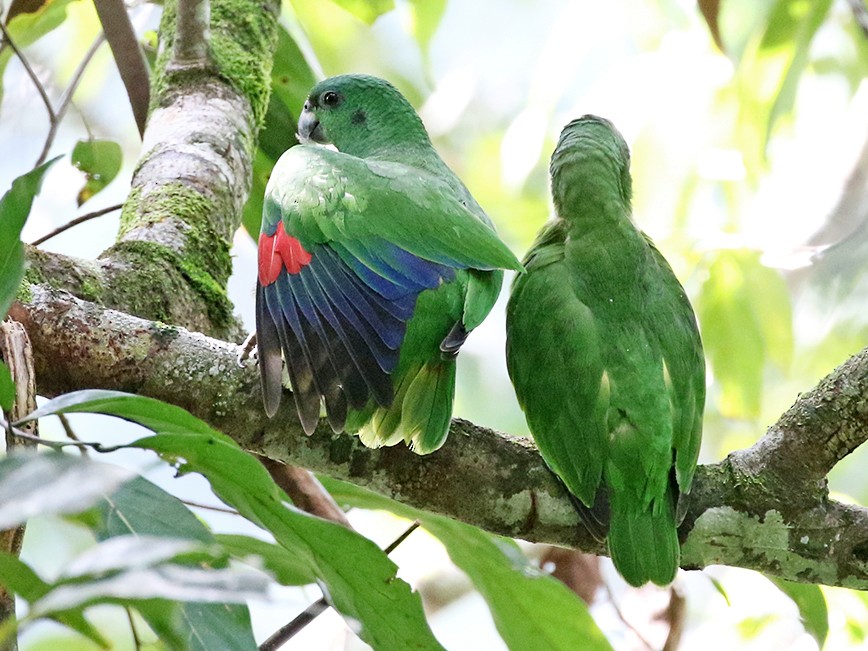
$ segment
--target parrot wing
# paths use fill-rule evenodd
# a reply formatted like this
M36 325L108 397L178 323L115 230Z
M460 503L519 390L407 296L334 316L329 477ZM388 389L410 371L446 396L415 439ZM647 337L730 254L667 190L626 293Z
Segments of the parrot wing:
M649 311L669 316L656 322L658 327L657 340L661 348L668 375L667 386L672 407L673 434L672 445L675 451L675 465L677 482L682 493L689 492L698 457L701 440L703 411L706 390L705 363L700 335L694 313L685 292L668 263L650 239L645 236L651 248L652 256L659 268L663 279L654 298L658 305L649 305Z
M388 407L394 395L390 374L395 369L405 332L420 293L453 279L456 269L520 268L520 264L492 230L457 200L445 182L427 173L392 163L375 163L319 147L298 146L288 151L277 164L267 190L259 248L259 282L257 292L257 326L266 412L275 413L282 389L274 360L283 350L298 412L305 431L311 433L318 422L321 398L333 429L343 430L348 408L361 409L372 399L379 405Z
M527 261L527 274L516 277L507 310L507 367L519 401L541 454L549 466L564 482L569 490L588 507L593 507L604 465L606 444L605 414L608 408L608 385L602 354L601 334L592 311L576 294L568 265L563 260L563 244L545 244L552 234L543 232Z

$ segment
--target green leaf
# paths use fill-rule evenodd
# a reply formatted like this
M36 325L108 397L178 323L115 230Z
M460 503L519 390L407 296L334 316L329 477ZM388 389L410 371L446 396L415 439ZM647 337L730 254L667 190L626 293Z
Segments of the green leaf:
M706 574L707 577L710 581L718 593L722 596L725 601L727 605L731 607L731 603L727 593L724 587L720 581Z
M98 540L129 534L177 538L211 544L216 540L205 525L177 498L142 477L137 477L104 500L100 507L101 524L95 531ZM246 605L187 602L171 604L163 600L137 602L136 607L150 626L170 648L188 648L194 651L207 651L218 648L233 649L256 649L252 632L249 611Z
M814 37L828 14L833 0L817 0L807 3L800 0L780 0L770 16L768 27L760 46L763 51L771 50L781 59L782 67L779 80L767 121L766 138L767 142L778 119L792 110L799 78L807 65L810 47Z
M755 175L765 161L766 148L777 122L792 110L799 79L809 62L813 39L826 18L832 5L831 0L819 0L815 2L805 2L801 0L777 0L770 5L753 2L733 3L744 6L739 13L752 15L753 30L740 39L744 44L737 67L736 81L740 110L737 131L748 171ZM726 21L726 25L739 25L734 16ZM724 3L724 13L729 12L728 3Z
M14 404L16 396L15 389L15 385L8 366L0 359L0 410L7 411L11 410Z
M0 319L5 317L23 278L24 272L24 257L23 246L20 240L20 235L31 209L34 197L38 194L44 176L48 168L59 158L56 158L15 179L10 190L0 199Z
M721 388L719 408L726 417L751 418L759 414L765 364L768 359L785 369L791 361L793 349L792 312L788 288L778 272L762 265L757 252L745 250L723 250L718 253L709 266L707 279L703 285L696 305L706 353L711 362L712 371Z
M302 562L296 555L289 552L286 548L252 537L241 535L217 534L216 539L231 556L242 561L252 556L257 557L282 585L293 586L307 585L315 582L316 578L308 565Z
M514 541L485 532L477 528L440 515L412 508L366 490L338 480L320 476L320 480L339 504L365 508L386 510L406 518L419 520L424 528L443 543L452 561L467 574L488 604L497 629L510 649L549 651L576 649L576 641L581 640L581 649L588 651L611 651L612 647L595 623L583 602L563 584L529 563Z
M173 538L164 538L153 536L126 535L107 539L94 547L86 549L64 567L60 576L64 581L77 578L126 570L148 568L203 548L201 544L195 541Z
M817 585L796 583L774 577L767 577L773 583L785 594L793 600L799 610L801 619L806 631L815 639L820 649L823 647L829 631L829 621L827 604L821 588Z
M412 9L412 32L417 42L423 51L428 49L430 42L434 35L439 25L446 7L446 0L410 0L410 4Z
M6 552L0 552L0 585L30 603L36 602L50 591L51 585L42 580L28 565L15 556ZM84 617L81 612L59 613L51 618L65 625L90 639L103 648L108 648L109 644L102 636ZM0 648L5 635L11 635L14 630L13 626L17 624L16 620L7 620L4 625L0 626Z
M274 483L262 465L230 439L178 407L145 397L106 391L79 391L48 402L27 419L54 413L91 412L114 415L147 427L158 434L135 442L130 446L154 450L166 459L179 461L180 470L198 472L208 479L215 494L245 517L271 532L278 543L299 557L320 580L333 606L357 626L360 637L376 649L441 649L427 625L419 597L397 575L397 568L375 544L345 527L309 515L289 505L289 499Z
M192 567L176 564L161 564L153 567L128 569L103 578L64 583L54 588L32 605L30 616L37 617L54 616L61 613L78 610L99 603L118 603L125 604L139 600L163 599L177 601L220 603L234 602L243 603L250 599L265 598L270 583L268 577L263 574L236 568L220 569ZM95 553L109 543L101 543L91 550Z
M331 0L336 4L368 24L372 24L378 17L394 8L394 0Z
M11 38L19 49L28 46L49 32L61 25L66 20L66 8L71 0L36 0L32 2L13 3L14 7L10 7L6 26ZM0 84L5 70L10 59L14 54L11 48L4 44L0 49ZM3 90L0 85L0 104L2 104Z
M0 584L12 592L29 602L36 601L49 591L50 585L44 581L25 563L16 556L4 551L0 553Z
M90 507L134 475L130 470L110 464L97 462L85 458L58 453L30 454L21 453L0 460L0 530L11 528L24 522L31 517L41 515L78 513Z
M74 166L86 175L86 183L78 193L77 202L80 206L106 187L117 175L122 165L122 149L118 143L108 140L91 139L78 141L73 150L71 160Z

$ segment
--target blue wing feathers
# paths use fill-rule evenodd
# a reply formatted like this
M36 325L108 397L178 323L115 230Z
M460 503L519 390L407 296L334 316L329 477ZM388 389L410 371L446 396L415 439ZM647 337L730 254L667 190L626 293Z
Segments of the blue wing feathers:
M348 318L354 318L350 315L356 314L365 321L387 347L393 350L397 350L403 338L403 321L394 316L377 301L367 299L356 286L358 280L354 277L341 274L334 274L326 265L313 270L325 292L332 297L339 310Z
M347 404L354 409L362 409L372 400L382 406L389 406L393 398L391 375L398 363L400 348L419 293L454 279L455 269L421 258L383 240L372 238L369 242L331 243L310 247L311 261L295 274L282 270L275 282L261 289L267 314L274 321L289 371L296 403L305 431L312 432L318 420L321 401L325 401L326 411L333 429L340 431L346 422Z

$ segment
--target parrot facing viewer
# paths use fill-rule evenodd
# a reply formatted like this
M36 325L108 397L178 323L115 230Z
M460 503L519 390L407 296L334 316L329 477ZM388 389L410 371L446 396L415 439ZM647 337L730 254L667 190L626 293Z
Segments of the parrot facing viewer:
M399 91L382 79L361 75L343 75L322 81L311 90L299 120L299 139L304 143L288 150L276 164L266 190L258 255L258 281L256 293L256 334L265 410L272 417L282 398L282 356L285 360L297 411L305 433L312 433L318 422L322 403L332 430L358 432L364 444L374 447L405 441L419 454L431 453L444 443L451 418L455 379L455 358L468 333L481 323L499 295L503 269L522 269L518 260L498 238L488 217L435 151L420 118ZM334 145L335 151L308 142Z
M663 586L674 580L680 561L676 509L679 496L689 492L699 452L705 394L705 364L699 332L689 300L666 260L632 221L629 148L621 135L608 120L588 115L569 123L562 132L550 164L554 217L541 230L524 261L527 273L516 277L507 310L507 360L509 373L532 434L546 463L585 506L592 509L600 489L607 493L610 506L608 546L615 567L628 583L638 586L650 581Z

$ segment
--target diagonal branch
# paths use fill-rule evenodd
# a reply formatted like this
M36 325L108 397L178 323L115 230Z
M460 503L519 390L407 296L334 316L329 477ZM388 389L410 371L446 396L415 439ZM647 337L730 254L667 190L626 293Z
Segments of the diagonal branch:
M127 93L139 133L144 134L150 98L150 83L148 66L130 20L123 0L94 0L95 7Z
M236 345L102 308L55 290L32 286L32 302L14 304L10 315L24 324L33 342L41 394L52 395L84 386L131 391L177 404L231 435L246 449L358 484L419 508L445 514L500 534L601 553L605 550L580 528L569 500L530 443L455 418L447 445L432 456L418 457L402 446L372 450L363 447L353 435L334 435L325 425L306 438L289 406L269 421L262 411L256 369L235 367ZM846 362L796 402L755 446L698 469L687 517L681 528L684 568L697 568L719 563L755 569L792 580L868 589L868 509L829 501L823 474L868 437L868 348Z

